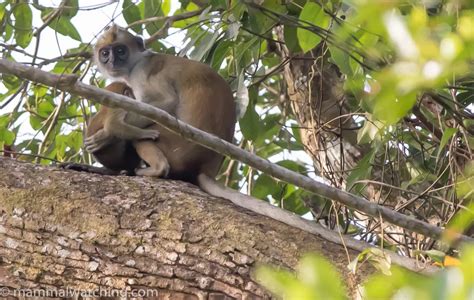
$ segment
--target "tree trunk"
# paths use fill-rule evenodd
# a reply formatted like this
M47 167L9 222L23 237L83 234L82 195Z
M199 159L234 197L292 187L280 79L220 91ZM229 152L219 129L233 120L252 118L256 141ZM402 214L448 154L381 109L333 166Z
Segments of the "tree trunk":
M331 261L343 276L351 292L361 278L352 278L347 269L348 258L343 247L316 236L242 209L223 199L211 197L192 185L176 181L140 177L104 176L18 162L10 159L0 158L0 258L0 286L15 288L94 290L101 289L131 290L141 288L160 292L159 298L185 299L204 298L267 298L271 296L253 278L252 269L258 263L269 263L293 270L301 254L311 251L319 253ZM371 271L363 267L358 273L362 278ZM352 260L357 253L347 248L349 256Z
M347 106L347 101L343 86L344 82L336 66L327 62L320 46L306 54L296 53L291 53L285 45L281 44L279 50L283 59L289 57L293 58L284 66L283 76L286 86L286 93L289 99L293 114L301 129L301 137L307 153L313 160L314 166L321 176L330 182L333 187L344 188L348 174L356 165L366 152L367 148L357 144L357 127ZM277 30L278 39L284 42L283 30L280 26Z
M305 54L299 53L293 53L282 43L279 49L282 58L293 58L284 66L283 74L286 90L293 114L301 129L301 138L307 154L312 158L314 166L318 174L336 188L347 190L347 180L352 171L357 168L357 164L371 149L369 145L360 145L357 141L357 126L349 108L349 101L344 90L344 79L336 66L328 61L325 47L319 46ZM364 186L363 194L369 200L393 208L407 202L400 191L378 184L369 183ZM389 184L397 187L401 186L402 181L408 179L400 177L402 172L387 168L382 156L381 161L371 164L372 168L370 176L371 180ZM400 227L386 224L384 230L393 233L389 238L399 244L417 244L419 237L415 234L408 234ZM381 235L383 230L378 222L374 227L369 227L370 231ZM279 27L276 31L279 40L284 41L283 29ZM427 218L422 221L437 224L438 219ZM332 229L337 223L333 220L330 224ZM359 222L369 225L365 219Z

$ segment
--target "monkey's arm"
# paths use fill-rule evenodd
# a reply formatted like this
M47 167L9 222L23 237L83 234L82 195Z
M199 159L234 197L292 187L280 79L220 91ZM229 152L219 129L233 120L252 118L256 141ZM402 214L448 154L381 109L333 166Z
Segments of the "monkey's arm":
M141 124L137 125L132 125L125 122L125 117L127 114L127 112L121 109L112 109L110 115L106 119L104 123L104 130L109 134L118 138L128 140L134 140L149 139L156 140L159 136L159 131L152 129L142 129ZM147 123L154 123L147 119ZM146 123L145 125L142 127L146 127Z
M113 139L117 138L125 140L138 140L149 139L156 140L159 136L159 131L151 129L142 129L125 123L124 118L127 113L123 110L119 109L109 109L109 113L104 122L104 128L99 130L93 135L86 138L85 142L86 150L91 153L95 152L110 144Z

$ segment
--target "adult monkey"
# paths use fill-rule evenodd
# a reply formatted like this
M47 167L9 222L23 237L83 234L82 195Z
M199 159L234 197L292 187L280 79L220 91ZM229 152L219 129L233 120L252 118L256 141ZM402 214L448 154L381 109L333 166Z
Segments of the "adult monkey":
M232 140L236 120L235 105L231 89L225 80L207 65L180 57L156 53L146 49L142 39L131 34L124 29L113 24L100 36L94 48L94 58L101 73L112 80L124 82L132 89L136 99L162 109L191 125L228 141ZM146 118L133 113L116 111L107 117L108 128L99 130L85 141L87 150L94 153L104 148L115 138L128 134L127 128L135 127L161 131L158 141L142 140L134 143L138 154L151 165L146 172L136 172L141 175L164 176L155 170L150 162L157 163L166 159L170 167L169 178L185 180L194 183L209 192L215 182L214 178L219 170L223 157L213 151L186 140Z

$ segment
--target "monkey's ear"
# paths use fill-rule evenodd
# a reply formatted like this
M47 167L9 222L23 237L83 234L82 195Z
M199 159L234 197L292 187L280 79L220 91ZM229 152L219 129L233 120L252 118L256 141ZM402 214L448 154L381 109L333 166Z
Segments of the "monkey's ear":
M135 98L133 92L131 88L127 87L125 87L123 91L123 95L124 95L131 98Z
M140 51L145 51L145 45L144 41L141 37L137 36L134 37L137 45Z
M109 32L107 31L113 32L117 32L119 28L115 23L112 23L112 24L105 27L104 31Z

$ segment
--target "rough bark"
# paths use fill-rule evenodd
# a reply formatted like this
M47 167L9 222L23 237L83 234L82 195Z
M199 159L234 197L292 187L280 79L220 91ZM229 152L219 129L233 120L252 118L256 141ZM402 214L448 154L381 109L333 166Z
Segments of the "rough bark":
M335 65L328 62L325 48L320 46L305 54L299 53L292 53L285 45L281 45L280 50L282 58L291 57L290 62L284 66L283 74L286 90L293 114L301 129L301 138L306 151L313 161L313 165L321 177L329 181L332 186L346 190L347 179L353 169L357 169L357 163L372 149L367 145L359 145L357 141L357 126L349 108L348 97L343 90L344 79ZM363 192L365 197L370 201L382 204L393 209L400 203L406 203L409 199L404 199L400 191L396 189L386 188L381 184L366 184ZM386 183L395 186L400 186L403 180L400 173L386 167L383 161L372 165L371 180ZM384 231L396 234L390 237L396 242L403 244L421 240L416 234L407 234L401 227L385 224ZM276 32L279 40L285 41L282 28L277 28ZM382 230L378 224L373 229L375 233L382 234ZM437 224L436 220L422 220L431 224Z
M160 298L268 298L269 294L253 280L252 269L258 263L269 263L293 270L301 255L309 251L317 252L329 259L339 270L351 290L360 280L349 275L346 266L348 261L345 249L339 245L238 207L227 201L209 196L192 185L180 182L139 177L103 176L23 163L4 158L0 162L0 286L51 289L68 288L77 290L146 288L160 290ZM364 277L371 271L363 267L358 275ZM348 248L348 253L352 260L357 253Z

